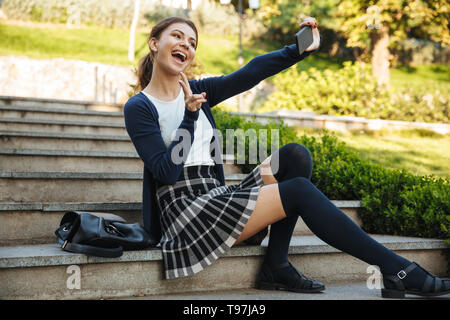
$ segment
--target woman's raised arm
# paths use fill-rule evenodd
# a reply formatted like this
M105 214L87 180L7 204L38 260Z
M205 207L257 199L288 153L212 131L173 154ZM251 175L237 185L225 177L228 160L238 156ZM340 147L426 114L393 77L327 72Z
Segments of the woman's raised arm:
M299 62L318 50L306 51L299 56L295 43L282 49L255 57L248 64L236 71L230 74L215 77L211 77L200 80L191 80L192 86L197 87L199 91L204 91L208 93L208 100L210 108L231 97L251 89L261 81L280 72L285 69Z
M196 89L196 91L204 91L208 93L209 106L212 107L229 98L250 89L256 85L261 81L280 72L285 69L299 62L320 49L321 39L316 19L308 16L298 25L300 29L306 26L312 27L313 39L313 43L300 55L295 44L287 46L280 50L261 55L254 58L246 65L233 73L227 75L216 77L212 77L201 80L192 80L191 83Z

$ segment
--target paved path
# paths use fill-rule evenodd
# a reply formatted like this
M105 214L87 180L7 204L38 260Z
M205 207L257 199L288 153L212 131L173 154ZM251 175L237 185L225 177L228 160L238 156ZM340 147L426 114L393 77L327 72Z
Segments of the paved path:
M126 299L149 300L392 300L381 298L381 291L376 289L368 289L366 283L356 282L358 283L338 283L327 285L324 292L316 294L308 294L278 291L269 291L253 289L230 290L198 293L158 295L124 298ZM442 297L437 297L434 299L450 299L450 295ZM412 295L408 295L407 298L412 299L422 299Z

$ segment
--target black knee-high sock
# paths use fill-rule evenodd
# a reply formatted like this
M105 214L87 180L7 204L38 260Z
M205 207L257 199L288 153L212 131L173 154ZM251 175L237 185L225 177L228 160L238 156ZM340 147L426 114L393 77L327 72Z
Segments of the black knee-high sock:
M297 177L311 178L312 170L312 160L309 151L303 146L294 143L290 143L282 147L273 154L271 158L271 166L275 179L279 182L288 180ZM266 253L265 260L268 264L275 267L284 264L288 261L288 252L290 241L298 219L298 215L293 215L277 222L271 225L268 246Z
M339 209L319 190L312 184L310 180L303 178L295 178L278 183L281 200L287 217L296 216L300 215L305 223L314 234L330 245L359 259L369 264L378 266L383 274L395 274L412 262L407 260L391 251L376 241L366 233L345 214Z

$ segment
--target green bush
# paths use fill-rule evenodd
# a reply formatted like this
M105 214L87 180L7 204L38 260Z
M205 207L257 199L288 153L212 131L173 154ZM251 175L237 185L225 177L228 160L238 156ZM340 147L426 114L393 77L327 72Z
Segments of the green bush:
M450 179L438 178L434 176L416 176L404 170L387 169L380 165L371 164L361 159L342 142L338 141L337 137L325 130L319 138L311 137L306 135L298 136L294 130L281 122L275 122L264 125L252 121L248 121L219 110L214 110L214 114L218 128L224 137L225 129L267 129L279 129L280 146L290 142L302 144L310 151L313 161L313 172L311 180L329 199L352 200L361 200L363 206L358 213L362 221L362 226L365 231L371 233L434 238L443 239L450 245ZM257 165L239 165L244 172L249 172ZM249 141L246 141L246 152L248 155ZM224 138L224 147L226 142Z
M370 65L357 62L345 61L341 69L334 71L327 69L321 71L313 67L306 71L299 72L295 67L291 67L285 72L274 76L274 83L278 90L271 94L266 102L258 111L264 112L281 109L298 110L307 110L322 114L342 116L356 116L371 118L410 121L433 122L442 122L447 123L449 119L449 111L448 107L450 92L445 87L431 88L426 87L418 88L406 88L399 91L387 90L383 87L378 85L372 74Z

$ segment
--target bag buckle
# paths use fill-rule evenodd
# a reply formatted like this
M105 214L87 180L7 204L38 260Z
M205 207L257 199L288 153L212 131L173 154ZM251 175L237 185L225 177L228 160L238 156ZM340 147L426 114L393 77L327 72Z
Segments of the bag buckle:
M106 231L112 234L117 235L124 237L126 236L116 228L118 227L116 227L111 223L106 226Z
M401 270L401 271L397 273L397 275L401 280L405 278L407 274L404 270Z

